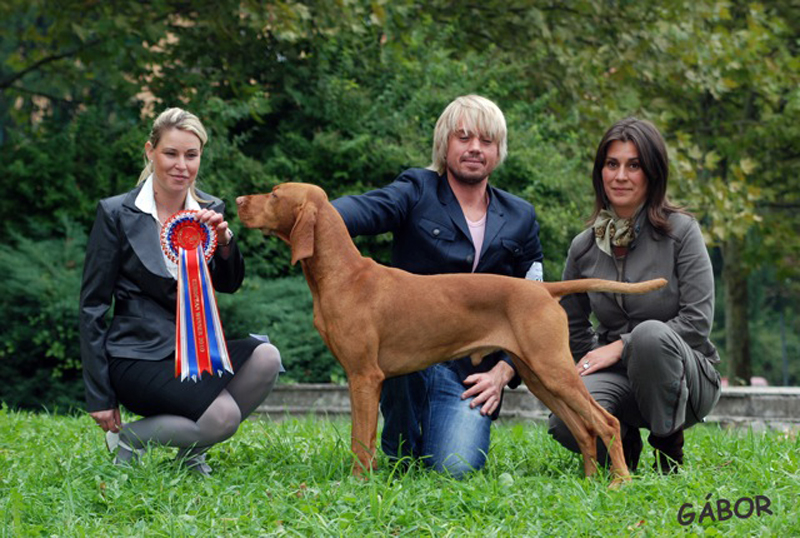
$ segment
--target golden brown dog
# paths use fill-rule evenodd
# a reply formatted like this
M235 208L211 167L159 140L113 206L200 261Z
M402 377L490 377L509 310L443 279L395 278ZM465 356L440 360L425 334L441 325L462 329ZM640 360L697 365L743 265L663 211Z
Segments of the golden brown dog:
M313 298L314 324L328 347L343 367L349 382L352 418L352 449L359 461L352 469L355 475L373 467L380 389L385 378L424 369L432 364L469 355L475 363L493 351L504 349L511 357L519 373L530 391L567 424L581 450L587 477L596 471L596 437L600 437L608 449L616 483L629 477L621 447L619 421L596 403L578 376L569 348L567 318L557 299L566 294L594 291L621 293L644 293L666 285L663 279L634 284L592 279L546 283L489 274L455 274L422 276L387 267L361 256L351 239L342 219L321 188L306 184L288 183L276 186L271 193L237 197L239 217L247 227L261 229L265 235L275 235L291 246L293 264L300 261Z

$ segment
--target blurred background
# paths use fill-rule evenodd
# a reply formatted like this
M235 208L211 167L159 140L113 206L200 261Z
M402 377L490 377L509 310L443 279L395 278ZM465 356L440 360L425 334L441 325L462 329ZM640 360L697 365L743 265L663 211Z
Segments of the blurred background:
M200 116L210 134L198 180L200 188L223 198L246 257L247 278L238 294L218 297L226 334L267 333L281 349L287 370L284 381L344 383L344 373L323 345L311 322L311 299L299 268L289 265L289 248L240 225L233 210L236 195L267 191L283 180L309 182L324 187L331 198L386 185L405 168L428 166L434 123L446 105L459 94L478 93L495 101L505 113L509 130L509 158L492 176L492 183L532 201L540 217L546 280L559 280L570 239L582 230L592 207L590 172L596 147L606 128L629 114L652 120L666 136L671 158L670 197L697 215L715 267L717 304L713 337L723 359L720 369L730 384L799 385L800 376L800 0L765 2L695 0L455 1L365 0L256 2L248 0L183 1L5 0L0 5L0 210L0 400L9 406L67 412L83 405L78 338L78 300L85 245L99 199L133 189L143 164L143 149L153 118L167 106L181 106ZM388 262L388 236L357 241L364 254Z

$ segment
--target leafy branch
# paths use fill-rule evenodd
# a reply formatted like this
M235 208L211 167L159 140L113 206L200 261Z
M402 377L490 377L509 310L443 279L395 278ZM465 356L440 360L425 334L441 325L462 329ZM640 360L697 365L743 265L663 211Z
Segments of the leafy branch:
M0 82L0 89L10 88L16 81L21 79L29 73L37 70L46 65L66 58L75 56L92 47L104 41L105 39L97 38L82 45L72 50L42 58L19 72L13 74Z

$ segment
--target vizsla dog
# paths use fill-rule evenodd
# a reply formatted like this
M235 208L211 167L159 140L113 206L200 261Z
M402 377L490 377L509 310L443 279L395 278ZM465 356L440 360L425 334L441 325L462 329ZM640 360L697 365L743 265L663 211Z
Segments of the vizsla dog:
M247 227L260 229L266 235L275 235L290 245L293 265L300 261L313 298L314 325L346 373L349 382L352 418L352 449L359 461L352 470L357 475L373 466L380 394L383 379L416 371L446 360L468 356L476 363L499 348L508 353L529 390L568 425L582 452L587 477L596 471L596 440L599 435L609 451L615 484L630 478L621 447L619 421L594 401L578 376L569 348L567 318L557 299L566 294L586 292L643 293L666 285L663 279L631 284L592 279L546 283L489 274L455 274L423 276L384 266L360 255L341 218L321 188L309 184L287 183L276 186L271 193L237 197L239 218Z

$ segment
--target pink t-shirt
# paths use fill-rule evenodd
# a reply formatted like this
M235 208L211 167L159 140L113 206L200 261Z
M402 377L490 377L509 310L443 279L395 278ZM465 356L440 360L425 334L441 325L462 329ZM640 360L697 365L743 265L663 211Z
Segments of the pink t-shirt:
M472 272L474 272L478 264L485 235L486 223L486 214L478 221L472 221L468 218L465 217L469 228L475 250L474 262L473 263Z

